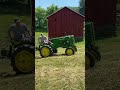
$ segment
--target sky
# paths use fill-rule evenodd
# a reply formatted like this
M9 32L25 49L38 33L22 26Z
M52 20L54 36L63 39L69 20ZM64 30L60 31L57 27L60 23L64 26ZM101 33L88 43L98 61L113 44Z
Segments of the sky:
M35 0L35 8L39 6L40 6L45 9L49 6L53 4L57 5L59 7L69 6L73 6L74 7L79 6L79 1L81 0Z

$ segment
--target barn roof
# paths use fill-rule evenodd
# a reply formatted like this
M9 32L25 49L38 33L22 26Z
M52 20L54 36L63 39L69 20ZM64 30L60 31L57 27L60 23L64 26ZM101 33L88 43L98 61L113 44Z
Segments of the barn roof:
M64 9L67 8L69 10L70 10L76 14L82 16L84 19L85 16L80 14L77 12L65 6L66 7L64 7L61 9L52 14L47 17L47 19L52 16Z

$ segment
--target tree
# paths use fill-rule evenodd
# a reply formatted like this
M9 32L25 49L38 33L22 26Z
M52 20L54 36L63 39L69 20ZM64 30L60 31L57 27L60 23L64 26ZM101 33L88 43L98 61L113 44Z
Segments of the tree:
M69 8L78 13L79 13L79 7L67 7Z
M116 0L118 1L116 2L120 4L120 0Z
M59 9L58 6L54 5L53 3L51 6L47 7L47 12L46 10L47 16L48 16L54 13Z
M46 12L43 8L39 7L35 9L35 26L41 28L41 29L45 29L45 28L46 22L45 24L46 16Z
M85 15L85 0L80 0L79 5L79 10L80 14Z
M36 8L35 11L35 27L39 28L39 30L43 31L47 31L47 17L52 14L56 12L58 10L58 6L54 5L52 5L48 7L47 8L46 10L41 7Z

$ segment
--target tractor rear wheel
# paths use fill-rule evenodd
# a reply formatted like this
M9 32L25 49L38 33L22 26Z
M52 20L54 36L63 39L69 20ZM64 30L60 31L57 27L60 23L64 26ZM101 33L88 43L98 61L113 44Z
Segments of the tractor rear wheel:
M11 64L13 68L13 69L16 73L17 74L26 74L30 73L34 70L35 66L35 60L34 49L32 48L28 45L29 46L24 46L16 48L15 49L13 54L12 55Z
M87 51L86 53L85 51L85 69L87 69L94 66L95 65L95 61L93 55L91 53Z
M73 48L68 48L65 50L65 54L69 56L74 54L75 52Z
M47 57L51 55L52 53L52 51L50 47L48 46L42 46L40 49L40 55L43 57Z

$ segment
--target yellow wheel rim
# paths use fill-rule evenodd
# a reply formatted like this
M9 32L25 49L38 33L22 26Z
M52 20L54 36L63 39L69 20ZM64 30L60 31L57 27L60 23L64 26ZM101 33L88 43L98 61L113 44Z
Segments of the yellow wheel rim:
M90 61L89 57L85 55L85 67L87 70L90 66Z
M67 51L67 55L73 55L73 50L71 49L67 49L66 53Z
M34 55L30 52L25 50L21 50L23 51L18 52L15 58L15 64L18 70L22 72L29 72L33 70L35 61L34 59Z
M41 53L43 57L48 57L50 54L50 49L48 47L44 47L41 49Z

